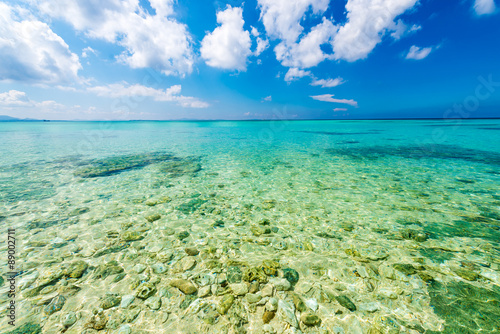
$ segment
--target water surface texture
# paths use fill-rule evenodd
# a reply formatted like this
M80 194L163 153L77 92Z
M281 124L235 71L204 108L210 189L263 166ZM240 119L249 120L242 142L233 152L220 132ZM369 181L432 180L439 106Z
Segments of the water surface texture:
M500 120L439 121L276 121L260 122L0 122L0 231L1 237L0 332L5 333L451 333L500 333L500 130ZM15 228L17 251L16 327L8 326L7 228Z

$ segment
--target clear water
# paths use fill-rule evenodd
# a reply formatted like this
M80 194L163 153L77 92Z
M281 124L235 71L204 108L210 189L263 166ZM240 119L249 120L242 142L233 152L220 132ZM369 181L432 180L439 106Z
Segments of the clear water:
M95 333L102 318L109 333L142 333L239 333L292 332L318 333L499 333L500 325L500 120L436 121L275 121L261 122L0 122L0 226L2 259L7 257L7 228L16 228L17 250L17 328L29 328L34 333L59 333L68 314L75 311L76 322L67 326L66 333ZM224 282L236 266L243 274L251 268L265 268L267 283L260 283L259 291L290 268L297 271L300 279L286 291L275 291L273 296L280 301L276 316L264 327L265 297L255 304L238 295L226 315L216 310L222 298L237 287ZM137 285L147 282L156 288L152 297L161 297L160 309L151 309L149 299L136 298L129 307L114 306L97 314L107 293L116 293L118 298L138 293ZM199 293L212 282L208 296L186 295L170 284L175 277L193 281ZM7 322L8 285L5 281L0 288L0 332L14 330ZM287 316L283 305L293 306L293 293L313 308ZM71 277L69 265L80 259L88 265L81 277ZM322 323L306 327L300 317L306 312L317 314ZM356 306L355 310L338 301L345 296ZM184 248L197 248L200 253L189 258ZM7 278L6 260L2 261L2 277ZM61 307L55 306L57 296L65 297ZM126 234L139 236L137 240L127 240ZM194 268L185 265L194 259ZM183 240L180 232L190 233ZM120 267L116 272L104 269Z

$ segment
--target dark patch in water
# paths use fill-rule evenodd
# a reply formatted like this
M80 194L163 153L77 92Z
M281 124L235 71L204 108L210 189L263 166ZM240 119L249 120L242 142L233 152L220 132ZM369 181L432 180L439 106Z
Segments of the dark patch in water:
M477 129L486 130L498 130L496 131L500 130L500 127L491 127L487 128L479 128Z
M437 249L427 248L422 248L418 251L420 251L421 255L425 257L430 259L435 262L442 263L445 261L452 259L455 255L451 252L446 251Z
M360 143L359 141L355 140L345 140L347 141L342 141L338 143L340 144L355 144Z
M40 200L53 197L56 193L54 184L48 181L42 180L35 180L31 179L25 175L19 175L11 177L5 178L0 178L0 202L4 202L11 203L21 201Z
M380 131L362 132L339 132L319 131L295 131L293 132L308 133L315 134L330 135L334 136L339 135L339 136L346 135L362 135L375 134L379 132Z
M417 146L379 146L348 148L331 148L325 150L327 154L338 156L346 156L350 158L359 160L364 159L374 160L390 156L411 159L433 159L460 160L498 166L500 166L500 153L459 147L454 145L426 144Z
M443 283L434 280L428 287L430 299L430 305L434 308L434 312L445 321L445 330L440 332L428 331L431 333L450 334L496 333L500 330L500 288L493 285L491 290L474 286L474 285L460 281L455 282Z
M37 334L42 333L42 329L40 325L35 323L28 322L7 333L8 334Z
M189 214L195 211L203 204L207 202L207 200L203 200L198 198L195 198L186 203L184 203L180 205L177 207L175 208L185 214Z
M85 163L86 166L80 168L75 171L74 175L79 177L86 178L103 177L117 174L125 171L142 168L152 164L163 163L160 166L160 170L173 176L183 175L186 165L190 171L195 173L201 169L198 162L196 162L191 158L180 158L170 154L158 152L153 152L151 153L137 154L116 156L102 159L91 160L90 162Z
M450 223L440 222L427 223L425 227L425 232L429 234L431 238L452 237L480 238L494 242L499 242L500 238L500 232L499 228L500 224L492 220L480 216L476 217L462 217L464 220L455 220Z

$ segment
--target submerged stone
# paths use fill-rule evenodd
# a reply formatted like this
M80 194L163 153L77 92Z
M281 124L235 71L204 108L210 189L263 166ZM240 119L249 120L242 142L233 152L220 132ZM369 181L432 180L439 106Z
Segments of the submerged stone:
M61 310L64 305L66 301L66 299L64 296L60 295L59 295L55 297L54 297L49 304L45 307L44 312L48 315L50 315Z
M175 279L170 282L171 286L176 288L183 292L185 294L193 294L197 292L197 289L195 285L189 281L184 279Z
M8 334L41 334L42 332L42 328L39 324L31 322L28 322L7 333Z
M153 222L158 220L161 219L161 215L159 214L154 214L152 215L146 216L145 219L149 222Z
M115 294L107 294L101 299L100 306L101 308L105 310L111 308L120 304L122 298L119 295Z
M266 275L262 269L258 267L253 267L245 269L245 270L242 277L244 281L250 282L257 281L260 283L266 283L268 279Z
M91 160L87 166L77 169L74 173L75 176L86 178L103 177L112 175L133 169L142 168L151 164L157 163L174 159L180 159L172 155L159 152L151 152L153 153L136 154L116 156L102 159Z
M290 268L286 268L284 269L283 270L283 277L288 280L291 284L294 284L298 282L299 280L299 273L294 269Z
M311 313L303 313L300 318L301 322L305 324L307 326L316 326L320 324L321 323L321 319L315 314Z
M140 284L136 292L136 297L140 298L141 299L146 299L151 296L156 292L156 288L153 284L149 282L145 282L145 283Z
M185 214L189 214L195 211L203 204L207 202L206 200L198 199L200 198L197 198L193 199L188 202L182 204L175 208L179 211Z
M339 304L351 311L353 312L356 311L356 307L354 303L346 296L342 295L343 296L335 296L335 298Z
M235 297L234 296L229 294L230 295L225 295L220 302L217 307L217 311L222 315L225 315L228 311L231 306L232 306L235 299Z
M417 273L417 271L415 267L413 265L409 264L395 264L393 265L394 269L395 269L401 272L406 275L411 275Z
M67 276L71 277L72 278L80 278L88 267L88 265L85 261L79 260L74 262L68 267L67 272Z

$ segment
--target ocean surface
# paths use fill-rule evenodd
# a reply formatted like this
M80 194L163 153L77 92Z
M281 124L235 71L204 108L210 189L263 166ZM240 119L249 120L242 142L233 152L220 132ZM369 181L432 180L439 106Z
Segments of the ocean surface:
M361 333L500 333L500 120L394 121L275 121L157 122L0 122L0 312L0 332L5 333ZM9 297L8 228L16 241L16 298ZM9 325L7 306L15 299L15 327Z

